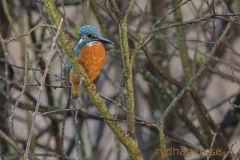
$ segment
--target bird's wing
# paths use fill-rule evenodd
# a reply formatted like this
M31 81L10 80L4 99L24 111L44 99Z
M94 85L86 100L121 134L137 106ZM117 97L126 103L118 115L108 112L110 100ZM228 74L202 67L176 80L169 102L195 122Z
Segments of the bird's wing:
M68 73L69 73L72 68L72 65L69 61L68 66L68 71L67 69Z
M77 44L74 48L73 51L74 51L76 56L78 56L80 53L81 45ZM72 65L69 61L68 68L68 74L72 68Z

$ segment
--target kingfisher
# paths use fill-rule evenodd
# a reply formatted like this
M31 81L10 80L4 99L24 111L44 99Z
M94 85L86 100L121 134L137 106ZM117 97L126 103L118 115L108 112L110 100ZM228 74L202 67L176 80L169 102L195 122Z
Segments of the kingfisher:
M89 25L85 25L80 28L79 41L77 45L73 49L80 62L83 66L85 70L85 71L93 85L93 88L96 89L96 85L92 82L95 80L99 73L104 63L106 55L105 54L105 49L102 43L110 44L114 44L113 42L103 37L102 37L100 32L95 26ZM72 92L72 98L75 99L78 97L79 79L75 74L74 70L70 62L68 66L68 71L70 79L71 86Z

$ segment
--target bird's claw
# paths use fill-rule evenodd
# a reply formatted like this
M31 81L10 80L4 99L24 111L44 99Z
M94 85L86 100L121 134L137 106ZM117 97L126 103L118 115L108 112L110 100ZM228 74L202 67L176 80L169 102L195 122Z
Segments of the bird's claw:
M96 86L93 82L92 85L92 86L94 90L96 90Z

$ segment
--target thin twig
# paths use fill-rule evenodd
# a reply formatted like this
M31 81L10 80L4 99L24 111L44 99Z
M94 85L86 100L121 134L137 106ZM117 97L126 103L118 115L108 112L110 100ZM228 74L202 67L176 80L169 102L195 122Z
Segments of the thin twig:
M9 109L10 105L10 93L9 82L6 81L6 87L7 93L7 97L6 97L8 102L7 102L9 110L10 108ZM4 59L7 63L8 61L8 53L6 47L6 46L2 41L2 47L4 54ZM5 76L8 80L9 78L9 73L7 64L5 62L4 66L5 70ZM0 40L2 38L2 34L0 32Z
M233 69L230 64L229 56L227 56L228 65L231 71L233 79L234 79L236 83L240 86L240 84L235 76L234 71L233 73Z
M150 34L157 32L159 32L161 30L175 27L189 24L193 24L208 20L214 18L221 16L226 17L239 16L240 14L240 13L232 13L230 14L212 14L201 18L189 20L188 21L178 22L169 24L165 24L159 27L155 28L153 28L146 39L150 36ZM228 22L232 22L232 20L228 20ZM142 47L141 45L139 49Z
M213 147L213 145L215 141L217 134L217 132L215 132L213 137L212 140L210 148L209 152L210 150L210 152L207 157L207 160L209 160L212 154L211 152Z
M36 157L42 157L40 156L45 157L54 157L65 160L76 160L76 159L64 156L56 154L46 154L40 153L36 153L31 156Z
M137 116L135 116L135 121L126 120L124 119L110 118L95 114L87 112L86 109L82 108L72 108L68 109L58 109L44 112L40 113L37 114L41 114L44 115L60 113L64 112L77 111L81 111L81 112L86 114L86 116L91 117L95 119L99 119L113 121L117 121L115 122L119 121L123 122L132 123L140 124L148 126L152 126L156 128L157 128L157 123L145 120Z
M1 129L0 131L0 135L1 139L4 139L7 143L8 144L14 148L18 153L22 155L23 153L24 155L24 150L22 150L9 136L8 138L8 134L7 136Z
M16 84L20 86L23 86L25 84L21 83L15 81L9 80L1 76L0 75L0 79L2 79L9 82L10 83ZM46 86L56 88L70 88L71 86L70 85L68 86L61 85L63 86L53 85L45 84L42 86ZM39 84L27 84L24 86L32 86L30 87L35 86L39 86Z
M9 67L10 66L17 68L26 70L25 69L25 67L18 66L10 63L1 58L0 57L0 62L6 63ZM63 77L58 75L54 73L48 72L48 75L51 75L65 80L69 80L68 79L67 77ZM38 71L42 73L44 72L44 70L33 68L29 67L29 68L26 69L29 70L33 70Z
M212 49L209 55L204 62L200 67L198 71L194 76L189 82L181 91L171 103L167 108L161 118L159 124L162 125L163 125L163 123L168 114L178 101L183 95L192 84L192 83L196 81L196 80L200 75L206 66L209 61L210 61L214 54L217 48L217 47L222 40L225 36L231 25L231 22L229 22L222 34ZM234 19L233 17L232 20Z
M11 114L9 118L10 121L14 120L13 119L14 114L15 110L15 109L18 105L22 96L25 91L25 90L27 83L27 78L28 72L27 68L28 64L28 59L27 61L28 57L27 59L28 55L27 57L28 53L28 46L29 36L27 36L25 40L25 48L26 46L25 53L26 51L25 56L25 65L24 78L24 82L22 90L13 108L12 109Z
M70 30L70 26L68 22L65 8L64 4L64 0L61 0L60 4L61 2L61 6L63 10L63 14L65 22L66 25L68 30ZM41 13L42 19L43 17ZM46 22L45 21L45 23L46 23Z
M240 108L240 105L235 105L237 104L232 103L230 99L228 99L228 102L233 106L236 108Z
M119 18L121 11L120 11L118 6L115 0L108 0L111 6L112 11L113 11L118 18Z
M125 87L120 87L119 91L119 95L118 100L116 104L116 111L114 117L115 118L119 117L118 116L119 107L122 103L123 93L123 89L124 91Z
M9 84L10 83L6 82L6 86L7 98L6 96L8 103L8 109L10 106L10 91ZM4 54L4 59L7 63L8 61L8 53L6 47L6 46L2 41L2 47ZM9 72L7 64L6 63L4 64L5 70L5 77L9 79ZM0 40L2 36L0 33Z
M184 2L179 4L175 7L169 12L163 16L149 28L152 28L137 42L139 42L137 46L134 51L131 52L131 61L133 62L134 59L138 52L142 47L145 43L146 41L152 33L157 34L155 33L159 31L158 28L156 28L157 25L161 23L164 19L175 12L176 10L190 1L192 0L187 0L185 1ZM166 25L161 25L164 26ZM181 23L180 21L179 23Z
M12 111L13 113L13 107L11 110L10 92L10 84L7 80L6 83L6 90L7 96L6 94L7 104L7 110L8 114L7 112L8 116L9 116ZM4 59L7 63L8 61L8 55L5 43L1 42L2 43L2 47L4 54ZM11 136L14 140L15 139L14 136L15 136L14 132L14 128L13 124L14 125L13 121L10 121L10 128ZM6 63L4 64L5 70L5 76L8 80L9 78L9 72L7 64ZM2 37L1 32L0 34L0 40Z
M98 93L100 96L102 98L108 101L113 103L122 109L124 112L128 113L128 112L126 108L126 107L119 103L119 100L118 102L113 100L113 99L110 98L105 96L102 94L98 92Z
M27 33L18 35L6 40L5 40L0 37L0 41L4 43L7 43L14 40L25 36L29 36L32 32L41 27L44 27L56 29L57 27L53 25L43 24L38 24L38 25L30 29Z
M146 0L146 4L143 12L141 15L140 19L136 28L136 33L139 33L141 27L143 27L143 23L145 23L145 20L148 9L150 2L150 0Z
M35 126L36 116L38 115L38 111L40 104L40 100L42 92L43 86L45 82L46 77L49 70L48 66L49 66L52 55L56 46L58 35L59 37L61 27L62 25L63 20L61 17L61 21L56 34L54 38L53 36L53 41L50 52L49 51L49 55L46 62L46 65L43 77L42 78L41 87L40 85L38 100L36 106L35 112L31 115L33 116L31 128L27 144L26 150L24 156L24 160L27 160L29 152L31 142L34 130L35 130Z
M38 84L40 85L41 84L38 80L36 76L35 71L33 70L31 61L28 53L26 49L25 58L26 59L27 59L29 63L29 65L33 74L33 76L35 80L37 83ZM27 65L25 68L25 72L27 67ZM29 36L27 36L26 41L28 37ZM26 43L26 45L27 45L27 44ZM25 63L26 65L26 62Z
M74 132L75 143L75 147L78 159L81 160L81 156L80 151L81 153L80 148L80 143L82 143L79 139L79 134L82 134L78 132L80 131L80 129L78 130L77 126L78 128L78 126L77 111L79 110L74 111L76 112L72 111L71 113L72 113L73 124Z
M231 154L233 159L234 157L232 153L233 151L232 150L233 146L238 142L234 141L231 146L230 146L228 151L225 156L224 156L222 160L225 160L229 154Z

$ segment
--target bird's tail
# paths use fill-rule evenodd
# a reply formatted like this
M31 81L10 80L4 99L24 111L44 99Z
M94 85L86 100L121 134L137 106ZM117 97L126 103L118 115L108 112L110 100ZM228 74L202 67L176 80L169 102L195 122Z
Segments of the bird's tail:
M72 83L72 97L73 99L77 99L78 97L78 89L79 83Z

